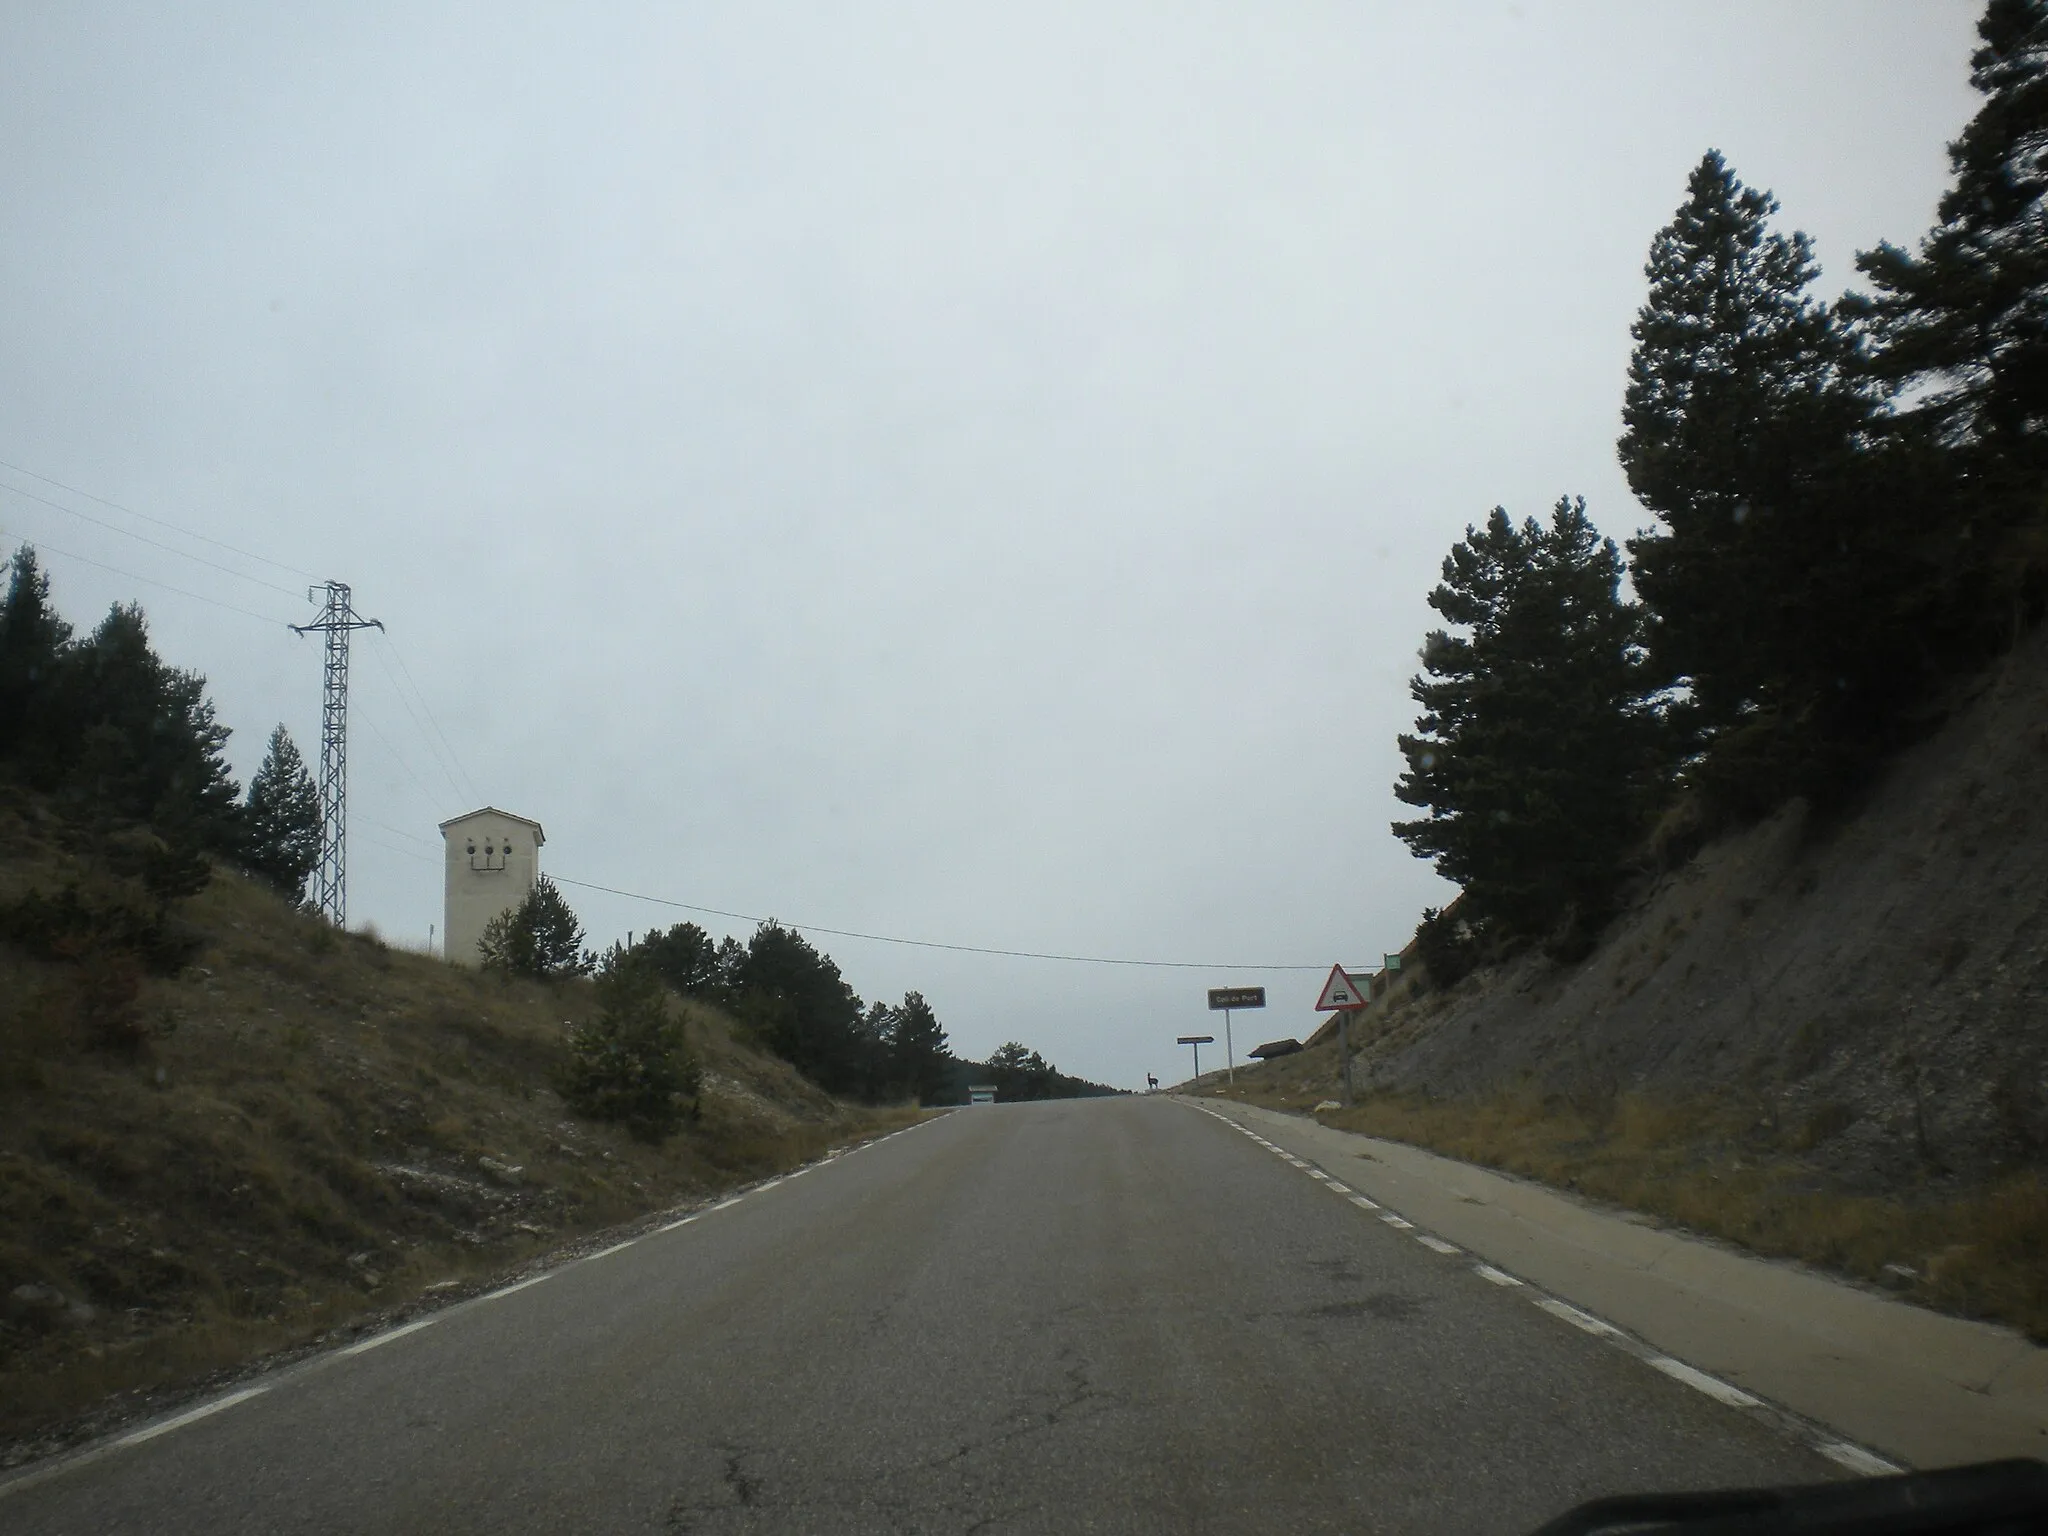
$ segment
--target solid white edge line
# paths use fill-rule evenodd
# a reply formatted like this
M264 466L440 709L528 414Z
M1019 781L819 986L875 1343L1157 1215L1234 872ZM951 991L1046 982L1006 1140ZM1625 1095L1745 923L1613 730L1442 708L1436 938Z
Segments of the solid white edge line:
M1449 1255L1457 1254L1463 1251L1456 1246L1442 1239L1426 1233L1417 1233L1416 1241L1440 1254Z
M1817 1448L1821 1454L1849 1470L1863 1476L1880 1476L1900 1472L1902 1468L1848 1441L1822 1442Z
M81 1452L78 1456L55 1460L0 1482L0 1498L22 1491L98 1458L108 1451L139 1445L270 1391L270 1383L244 1388L171 1418ZM439 1312L339 1349L338 1356L357 1356L432 1325L448 1314ZM477 1303L503 1298L552 1278L556 1271L549 1270L474 1297ZM654 1230L664 1233L696 1221L703 1215L741 1203L741 1196L736 1196ZM829 1153L819 1164L807 1165L760 1187L765 1188L875 1143L867 1142L841 1152ZM599 1258L629 1246L640 1239L633 1238L588 1257ZM926 1121L905 1129L917 1129L932 1122Z
M268 1391L268 1384L243 1389L149 1427L122 1437L113 1443L121 1447L137 1445L216 1413Z
M635 1238L626 1240L586 1256L586 1262L614 1254L632 1246L639 1239Z
M1553 1297L1540 1296L1535 1299L1538 1307L1586 1332L1600 1336L1618 1336L1620 1331L1604 1321Z
M1660 1355L1647 1356L1647 1363L1660 1372L1701 1392L1719 1402L1732 1407L1745 1408L1761 1406L1760 1400L1736 1387L1671 1357Z
M548 1271L484 1294L476 1299L483 1301L498 1299L537 1284L551 1277L552 1271Z
M435 1314L387 1331L344 1348L340 1353L345 1356L356 1356L382 1346L402 1337L430 1326L439 1321L441 1314Z
M1520 1279L1483 1262L1474 1264L1474 1272L1495 1285L1506 1287L1518 1287L1524 1284Z

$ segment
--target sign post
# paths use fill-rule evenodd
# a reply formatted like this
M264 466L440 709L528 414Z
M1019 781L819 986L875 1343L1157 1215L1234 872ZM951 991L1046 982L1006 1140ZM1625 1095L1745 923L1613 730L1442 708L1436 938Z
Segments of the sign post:
M1197 1081L1200 1077L1199 1058L1199 1048L1202 1043L1214 1043L1214 1036L1185 1036L1177 1038L1177 1043L1192 1046L1194 1050L1194 1076Z
M1234 1048L1231 1037L1231 1013L1233 1009L1265 1008L1266 1004L1264 987L1241 987L1237 988L1211 988L1207 994L1209 1011L1224 1011L1226 1024L1226 1063L1229 1083L1234 1086Z
M1353 1094L1349 1037L1349 1020L1352 1014L1366 1007L1370 999L1370 985L1361 986L1338 965L1333 966L1315 1006L1316 1011L1336 1011L1339 1017L1339 1041L1344 1105L1349 1108L1353 1103Z

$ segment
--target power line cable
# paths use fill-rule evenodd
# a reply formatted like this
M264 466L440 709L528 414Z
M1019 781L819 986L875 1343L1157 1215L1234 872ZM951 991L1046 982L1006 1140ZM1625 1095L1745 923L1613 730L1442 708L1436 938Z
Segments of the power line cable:
M406 695L403 688L381 650L372 650L406 713L429 751L429 755L458 798L463 798L466 792L447 762L443 761L436 749L434 743Z
M379 651L379 663L392 685L428 752L459 798L477 799L474 784L441 731L423 694L406 671L404 681L392 671L391 662L395 660L404 671L403 658L389 642L388 633L385 637L390 660ZM411 683L410 695L405 685Z
M114 574L256 619L268 625L288 627L287 621L277 619L231 603L132 572L116 566L51 545L44 541L29 539L28 543L39 552L48 552L95 567ZM0 528L0 537L12 537L4 528Z
M408 762L376 725L373 719L362 713L358 704L358 716L369 729L373 736L419 791L428 806L436 805L436 797L425 786Z
M362 831L356 826L357 834L371 845L393 854L429 864L437 864L441 862L417 851L379 840L374 834ZM357 819L351 818L352 823L356 823Z
M197 532L165 519L152 516L5 460L0 460L0 467L18 473L152 524L168 529L283 571L315 581L322 579L312 572L284 563Z
M403 656L387 633L380 632L388 649L404 675L449 759L467 786L471 800L482 800L475 784L442 728L425 695L410 672Z
M223 564L158 541L22 488L0 481L0 490L37 502L86 522L157 549L288 596L299 597L302 592L244 572Z
M1323 965L1188 962L1092 956L958 944L877 934L769 918L695 905L569 878L552 872L547 877L555 882L678 909L756 923L774 921L783 927L798 931L913 947L994 956L1110 966L1218 971L1324 971Z
M438 847L433 841L368 817L354 817L351 819L360 821L394 835L419 843L425 847Z

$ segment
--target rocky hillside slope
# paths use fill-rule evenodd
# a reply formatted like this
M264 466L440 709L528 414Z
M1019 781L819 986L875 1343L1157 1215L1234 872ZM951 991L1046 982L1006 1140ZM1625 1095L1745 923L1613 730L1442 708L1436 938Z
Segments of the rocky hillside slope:
M1858 807L1826 824L1795 803L1764 822L1713 844L1646 887L1588 960L1564 967L1534 956L1475 974L1447 993L1404 988L1363 1028L1359 1079L1371 1086L1461 1098L1519 1086L1578 1098L1635 1092L1670 1098L1708 1094L1749 1107L1760 1124L1851 1183L1890 1188L1932 1175L1977 1179L2048 1162L2048 632L2039 632L1982 681L1940 732L1901 755Z

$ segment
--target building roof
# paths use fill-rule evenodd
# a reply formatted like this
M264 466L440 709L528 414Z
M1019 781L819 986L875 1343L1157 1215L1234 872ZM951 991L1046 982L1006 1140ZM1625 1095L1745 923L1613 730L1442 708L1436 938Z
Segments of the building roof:
M1248 1053L1250 1058L1265 1059L1301 1052L1304 1048L1298 1040L1290 1038L1263 1044Z
M450 819L439 824L439 828L446 836L451 828L485 815L491 815L517 822L530 827L535 831L537 845L545 842L544 830L537 821L487 805Z

